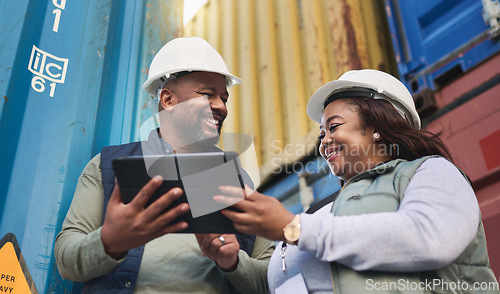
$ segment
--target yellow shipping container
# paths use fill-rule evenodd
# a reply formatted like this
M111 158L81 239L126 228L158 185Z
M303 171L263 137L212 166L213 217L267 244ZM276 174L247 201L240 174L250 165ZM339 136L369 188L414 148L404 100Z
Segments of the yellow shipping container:
M272 171L283 165L297 161L316 151L318 131L318 125L307 117L306 105L309 98L319 87L350 69L375 68L396 74L396 68L382 0L209 0L183 29L183 36L198 36L206 39L219 51L226 61L231 72L242 78L243 84L230 89L231 98L228 103L229 115L224 126L224 132L248 134L253 138L260 168L261 180L265 182L271 178Z

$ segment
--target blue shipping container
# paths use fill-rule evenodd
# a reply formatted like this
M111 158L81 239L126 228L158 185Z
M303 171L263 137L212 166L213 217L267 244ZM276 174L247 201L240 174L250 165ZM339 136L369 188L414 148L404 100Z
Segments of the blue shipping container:
M495 19L500 19L500 8L498 0L484 0L483 2L492 4L485 8L480 0L385 0L386 11L387 15L400 76L410 90L415 94L427 89L434 90L447 83L500 50L500 41L498 37L494 38L490 27L483 18L483 11L489 13ZM498 26L496 33L500 33Z
M140 123L149 116L146 94L142 90L142 82L146 79L148 67L152 57L163 44L179 35L182 23L182 0L151 0L145 1L123 0L100 0L78 1L54 0L20 0L0 2L0 142L0 238L12 232L19 242L21 250L38 292L43 293L72 292L72 283L62 280L58 273L53 256L54 239L60 228L72 198L78 177L89 159L104 146L138 140Z

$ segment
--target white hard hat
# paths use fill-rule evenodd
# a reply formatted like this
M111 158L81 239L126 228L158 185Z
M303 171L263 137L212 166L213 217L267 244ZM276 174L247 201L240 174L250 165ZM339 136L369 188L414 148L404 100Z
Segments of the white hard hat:
M169 80L175 78L175 73L184 72L201 71L218 73L226 77L226 86L229 87L241 83L241 79L229 73L226 64L221 56L208 42L201 38L195 37L188 38L177 38L172 40L163 46L155 56L150 65L148 78L143 85L143 89L152 96L156 97L158 90Z
M357 90L366 90L371 91L372 95L367 97L388 100L413 127L420 129L421 124L420 119L415 107L414 101L410 93L403 83L391 75L381 71L370 69L364 69L362 70L354 70L346 72L337 80L329 82L318 89L311 97L307 106L307 113L312 120L320 123L326 100L331 97L339 99L344 97L349 98L349 92ZM342 97L342 92L346 92L344 96Z

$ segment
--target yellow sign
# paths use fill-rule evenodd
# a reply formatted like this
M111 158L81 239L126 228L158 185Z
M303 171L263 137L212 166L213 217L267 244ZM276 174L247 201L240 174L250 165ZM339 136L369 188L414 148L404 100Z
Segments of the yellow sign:
M10 294L25 293L31 294L32 293L21 264L22 263L24 268L27 269L21 254L16 240L13 234L7 234L0 242L0 294L6 293ZM31 283L34 289L33 293L37 292L33 284Z

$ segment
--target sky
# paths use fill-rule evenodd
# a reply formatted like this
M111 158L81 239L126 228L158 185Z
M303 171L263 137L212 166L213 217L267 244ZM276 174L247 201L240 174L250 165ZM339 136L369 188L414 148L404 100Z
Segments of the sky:
M184 26L196 13L208 0L184 0L184 11L183 20Z

